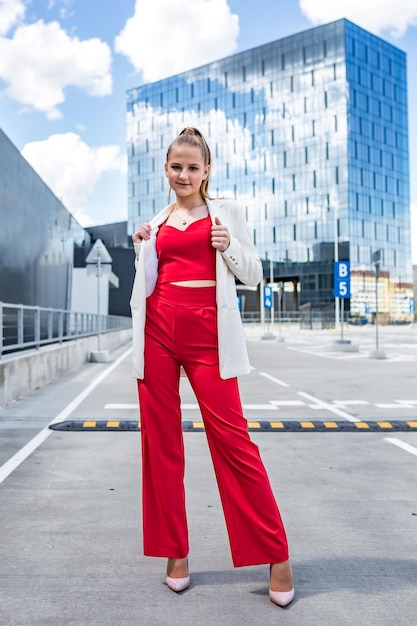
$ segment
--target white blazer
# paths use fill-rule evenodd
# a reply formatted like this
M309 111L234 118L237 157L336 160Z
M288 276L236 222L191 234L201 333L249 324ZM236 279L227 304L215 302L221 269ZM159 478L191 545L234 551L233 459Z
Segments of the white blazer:
M216 251L216 295L218 326L218 343L220 376L224 379L235 377L250 372L249 362L240 313L238 307L235 276L242 282L251 286L257 286L263 278L262 265L251 239L242 207L233 200L206 200L209 212L213 225L216 216L230 231L230 244L225 252ZM134 375L141 380L144 376L144 332L146 313L146 297L152 293L157 277L156 234L160 226L167 218L171 209L167 206L150 220L151 230L151 238L135 245L136 257L136 273L130 302L132 314L133 338L133 353Z

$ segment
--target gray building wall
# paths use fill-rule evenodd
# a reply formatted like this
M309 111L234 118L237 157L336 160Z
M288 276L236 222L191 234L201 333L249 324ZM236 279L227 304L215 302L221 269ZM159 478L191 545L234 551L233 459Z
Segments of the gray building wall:
M67 309L70 303L74 246L83 248L89 240L89 236L23 157L4 133L0 131L0 301L45 307Z

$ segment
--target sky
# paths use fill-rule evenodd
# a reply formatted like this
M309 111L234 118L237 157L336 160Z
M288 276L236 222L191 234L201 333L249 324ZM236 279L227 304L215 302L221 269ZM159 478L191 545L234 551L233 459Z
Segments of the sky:
M43 179L83 226L127 220L126 94L127 90L296 33L344 17L395 45L408 54L411 203L413 242L413 262L417 264L417 71L417 0L267 0L0 0L0 127Z

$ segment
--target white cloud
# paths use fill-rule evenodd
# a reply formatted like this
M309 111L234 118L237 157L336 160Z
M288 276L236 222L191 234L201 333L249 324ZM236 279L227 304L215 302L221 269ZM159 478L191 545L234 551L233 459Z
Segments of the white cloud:
M121 154L119 146L112 145L97 147L91 147L81 140L80 136L74 133L69 132L65 134L56 134L43 141L32 142L25 145L22 151L24 157L56 195L81 223L87 226L88 218L88 200L102 175L114 172L125 175L127 166L125 154Z
M6 92L9 97L26 106L44 112L50 120L62 117L57 105L65 101L65 89L70 86L75 86L92 96L103 96L111 93L112 88L111 67L111 50L106 43L97 38L82 41L76 37L70 37L58 22L45 23L41 20L31 24L18 27L11 38L0 38L0 77L7 85Z
M326 23L341 18L346 18L356 23L360 26L373 32L379 34L383 31L387 31L392 35L399 38L404 35L408 27L417 25L417 4L416 0L373 0L333 0L299 0L300 10L314 25Z
M236 50L239 31L239 19L236 14L232 14L226 0L170 0L136 0L134 15L126 22L125 26L115 40L115 50L127 57L137 71L142 72L144 81L152 82L212 61L230 54Z
M25 12L25 3L21 0L0 0L0 35L5 35L19 20L23 19Z

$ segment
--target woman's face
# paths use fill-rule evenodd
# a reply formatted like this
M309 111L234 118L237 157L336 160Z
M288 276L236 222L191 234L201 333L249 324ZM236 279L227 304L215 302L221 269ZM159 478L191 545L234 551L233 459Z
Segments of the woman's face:
M174 145L171 149L167 163L165 163L165 170L169 184L178 198L194 199L197 201L201 201L200 187L203 180L208 176L210 165L205 165L201 150L197 147L186 145Z

